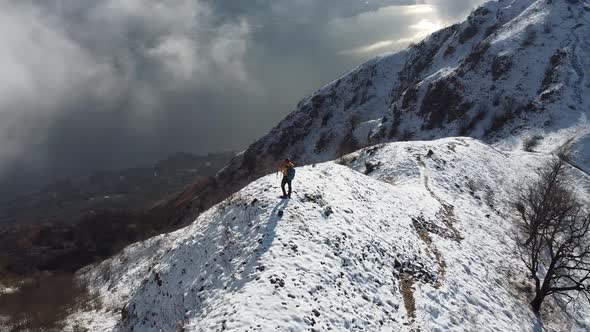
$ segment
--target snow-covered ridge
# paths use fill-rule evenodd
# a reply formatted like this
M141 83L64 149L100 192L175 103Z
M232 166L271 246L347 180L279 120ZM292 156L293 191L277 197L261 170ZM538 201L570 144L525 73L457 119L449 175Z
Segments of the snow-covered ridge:
M273 174L259 179L206 212L187 228L130 246L119 255L85 272L83 276L99 294L103 304L101 310L75 313L69 319L70 325L78 324L91 330L140 331L172 331L182 326L188 331L292 330L380 331L441 330L515 331L530 330L538 323L528 307L526 296L521 290L525 274L513 253L512 229L514 213L511 203L517 185L552 157L546 154L501 151L471 138L449 138L431 142L411 142L377 145L346 156L337 161L298 168L293 199L279 200L278 180ZM584 331L590 328L590 307L574 308L575 319L566 324L558 310L550 309L544 328L554 331ZM573 167L570 172L576 179L577 190L586 194L590 189L590 177Z

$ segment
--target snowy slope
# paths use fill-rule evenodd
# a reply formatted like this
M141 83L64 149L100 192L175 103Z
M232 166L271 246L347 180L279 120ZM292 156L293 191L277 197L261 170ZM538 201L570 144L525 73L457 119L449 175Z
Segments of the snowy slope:
M278 180L273 174L261 178L204 213L188 227L132 245L115 257L85 271L83 276L100 296L103 304L99 311L76 312L68 320L71 326L77 324L93 331L173 331L182 326L188 331L305 331L309 330L362 331L521 331L540 326L528 308L522 266L512 254L513 210L510 203L517 185L552 156L538 153L504 152L471 138L449 138L431 142L393 143L371 147L346 156L342 160L298 168L293 199L279 200ZM566 321L557 309L548 309L545 329L552 331L584 331L590 328L590 307L577 307L575 311L576 320ZM590 177L572 167L579 192L587 194L590 189Z

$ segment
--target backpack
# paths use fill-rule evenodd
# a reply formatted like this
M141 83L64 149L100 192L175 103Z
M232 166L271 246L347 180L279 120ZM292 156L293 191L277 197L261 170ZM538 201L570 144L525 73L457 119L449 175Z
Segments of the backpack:
M294 179L295 175L295 168L293 167L289 167L287 171L287 179L290 181Z

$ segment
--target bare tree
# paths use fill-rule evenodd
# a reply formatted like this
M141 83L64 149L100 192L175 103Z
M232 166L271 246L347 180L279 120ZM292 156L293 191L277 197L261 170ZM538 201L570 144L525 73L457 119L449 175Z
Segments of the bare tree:
M539 180L527 185L519 196L516 206L520 217L518 225L517 245L520 256L535 283L535 295L530 305L535 313L539 313L542 303L547 296L555 294L561 294L573 301L572 293L585 296L590 302L590 214L584 208L570 188L571 185L565 173L566 169L565 162L559 158L555 158L548 166L539 173Z

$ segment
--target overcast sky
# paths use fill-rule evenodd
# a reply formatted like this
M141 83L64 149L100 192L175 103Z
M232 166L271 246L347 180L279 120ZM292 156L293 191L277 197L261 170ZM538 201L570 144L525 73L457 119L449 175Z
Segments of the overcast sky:
M17 190L61 176L98 169L123 167L152 162L178 151L202 153L232 149L242 149L281 120L301 98L378 53L395 51L439 28L464 18L482 0L230 0L2 0L0 6L0 193L6 197Z

